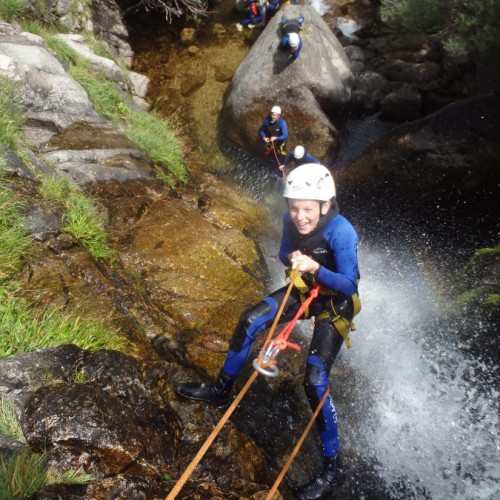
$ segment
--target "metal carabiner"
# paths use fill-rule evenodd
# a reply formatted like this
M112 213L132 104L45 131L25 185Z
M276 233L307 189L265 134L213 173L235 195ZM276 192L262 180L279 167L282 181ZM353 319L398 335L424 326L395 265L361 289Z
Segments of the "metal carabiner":
M254 368L262 374L269 377L277 377L279 374L279 369L277 366L275 358L281 349L279 344L275 345L272 341L264 352L262 349L257 358L255 358L252 364Z

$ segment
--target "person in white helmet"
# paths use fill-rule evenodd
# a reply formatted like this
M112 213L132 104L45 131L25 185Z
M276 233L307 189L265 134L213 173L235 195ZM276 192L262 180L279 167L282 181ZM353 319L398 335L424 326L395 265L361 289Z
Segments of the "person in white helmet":
M293 19L287 20L283 14L280 22L281 34L282 38L278 47L281 51L285 51L290 53L292 58L296 59L299 57L303 44L300 34L304 21L304 17L302 15L297 19Z
M265 118L259 132L260 136L266 145L265 154L272 166L278 167L283 163L286 158L286 141L288 138L288 129L286 121L281 117L282 111L280 107L275 104L270 111L270 115ZM279 173L279 169L276 169L275 174Z
M286 167L292 164L294 168L307 163L320 164L320 161L308 152L307 152L303 146L297 145L292 152L288 154L283 164L279 166L280 171L285 171Z
M350 347L349 332L354 329L353 318L360 310L358 291L359 276L357 254L357 234L350 222L339 213L333 176L327 168L319 164L304 164L291 172L285 183L284 194L288 207L283 219L283 231L279 254L281 262L290 269L299 268L300 274L286 300L278 323L287 323L297 314L308 291L317 284L321 286L319 295L299 319L315 317L314 328L305 367L304 387L312 412L316 409L322 397L329 388L329 375L336 357L344 342ZM177 385L176 390L180 396L190 399L203 401L220 408L227 405L235 381L251 352L258 335L271 325L287 293L288 285L273 292L256 305L249 308L241 315L232 337L225 361L216 382L210 383L185 382ZM329 395L315 421L322 446L323 468L321 473L296 491L296 497L303 500L318 499L332 491L336 478L340 446L336 412L332 399Z

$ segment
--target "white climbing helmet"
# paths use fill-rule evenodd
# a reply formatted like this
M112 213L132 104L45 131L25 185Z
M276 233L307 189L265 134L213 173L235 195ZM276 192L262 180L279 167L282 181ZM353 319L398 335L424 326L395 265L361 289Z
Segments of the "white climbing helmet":
M281 111L282 112L280 107L278 106L273 106L271 109L271 113L275 113L281 115Z
M325 166L314 163L308 163L295 168L288 176L285 183L283 196L287 198L305 200L309 200L328 201L336 195L334 180L332 174Z
M289 36L289 43L290 47L294 48L299 46L300 38L298 34L296 33L290 33Z
M294 158L298 160L302 159L304 157L305 151L304 147L300 145L299 145L295 147L293 154Z

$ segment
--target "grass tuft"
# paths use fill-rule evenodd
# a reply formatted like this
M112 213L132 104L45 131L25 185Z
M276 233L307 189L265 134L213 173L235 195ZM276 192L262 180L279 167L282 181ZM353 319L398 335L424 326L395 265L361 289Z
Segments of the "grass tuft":
M26 440L22 431L16 412L15 407L11 400L7 396L3 396L0 400L0 433L20 442L26 444Z
M67 211L63 218L63 229L78 238L93 257L97 259L104 259L114 257L114 251L108 247L105 233L103 229L104 222L104 218L102 213L91 199L79 192L74 192L69 195L67 206Z
M129 115L126 130L127 137L141 147L153 161L157 168L159 173L159 177L171 186L175 185L178 180L184 183L188 181L188 174L182 160L182 152L181 143L172 130L168 122L163 119L155 112L132 111Z
M0 232L1 236L0 241L0 285L13 277L18 272L21 267L22 257L26 252L29 246L29 238L22 222L22 218L18 210L20 205L12 191L4 186L0 185Z
M92 71L88 65L84 64L72 66L69 71L70 75L85 89L96 110L107 119L115 123L123 119L128 112L124 99L117 83L106 79L104 76Z
M73 344L83 349L94 351L102 349L112 349L126 353L130 351L130 346L126 339L113 330L103 326L102 322L82 320L53 309L41 311L37 311L28 306L24 300L9 293L4 289L0 288L0 357L14 356L18 354L62 345Z
M20 146L24 139L21 129L25 121L22 108L18 100L17 88L14 82L4 77L0 76L0 143L18 153Z
M46 470L45 458L44 454L34 453L28 448L25 448L8 459L0 455L0 498L3 500L16 500L30 498L39 490L43 487L49 484L87 484L98 480L89 473L78 473L74 471L69 471L62 474L52 474Z
M25 9L27 4L26 0L0 0L0 18L8 22L9 22L17 18Z
M15 500L28 498L35 494L38 490L47 484L47 477L43 455L33 453L28 449L24 449L9 458L0 457L0 498L3 500Z
M42 195L47 201L61 205L67 210L63 218L63 230L77 237L93 257L97 259L104 258L113 258L115 254L113 250L108 247L106 235L103 229L104 225L104 216L98 205L90 198L78 190L78 186L69 179L54 175L48 176L42 178L39 190Z

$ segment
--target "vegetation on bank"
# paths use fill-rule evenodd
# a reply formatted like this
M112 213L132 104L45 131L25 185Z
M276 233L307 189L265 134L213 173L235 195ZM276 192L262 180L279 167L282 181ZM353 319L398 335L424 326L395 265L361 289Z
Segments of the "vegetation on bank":
M12 191L0 183L0 231L1 236L0 241L0 287L7 282L17 274L21 267L22 257L27 251L29 247L29 239L23 224L22 218L19 211L20 204L15 195ZM1 170L2 168L0 163L0 181L1 183Z
M485 318L500 312L500 289L498 285L495 281L495 268L500 260L500 246L483 248L476 252L465 267L463 279L457 285L458 292L462 291L458 297L457 301L460 306L474 312Z
M22 265L22 258L30 249L30 239L24 227L20 211L21 205L12 190L2 183L1 168L0 170L0 233L2 237L0 241L0 357L12 356L21 353L67 344L74 344L84 349L95 350L106 348L127 352L130 348L125 339L112 329L106 328L98 321L86 321L52 309L36 310L19 296L15 279ZM68 220L68 228L78 234L84 241L86 237L72 227L78 227L79 221L71 220L71 210L66 213ZM85 204L89 201L80 193L75 193L67 198L82 196ZM86 211L76 209L79 217Z
M45 26L37 21L23 22L23 29L41 36L52 50L69 64L69 73L86 91L94 107L101 115L123 131L125 135L148 155L155 165L159 178L174 188L178 182L185 183L189 177L182 155L182 145L170 123L155 112L151 112L135 109L129 105L130 99L120 88L118 83L109 80L103 75L91 69L90 63L81 57L65 42L57 36L57 32L54 28ZM99 52L103 54L102 44L93 43L99 47ZM86 34L87 41L91 39L91 35Z
M5 21L9 22L17 18L25 10L26 6L26 0L0 0L0 19L4 19Z
M41 184L39 190L43 197L48 201L64 207L65 211L62 220L62 229L76 237L93 257L97 259L107 259L114 257L114 251L109 248L106 238L106 234L103 229L105 220L103 211L91 198L80 192L76 184L69 179L53 175L41 178Z
M450 54L459 55L472 51L483 52L493 45L497 45L500 38L500 2L496 0L382 0L380 10L382 20L395 25L406 31L437 35L441 38L444 47Z
M24 448L9 458L0 457L0 498L3 500L15 500L27 498L31 498L38 490L50 484L86 484L97 480L92 475L85 473L81 474L74 471L70 471L63 474L52 474L47 470L45 455L42 453L34 453L28 448Z
M27 148L26 141L21 129L25 122L25 118L21 106L19 102L15 83L8 79L0 76L0 145L13 151L17 156L26 161L27 155ZM7 152L0 150L3 155ZM0 168L3 168L1 164Z

